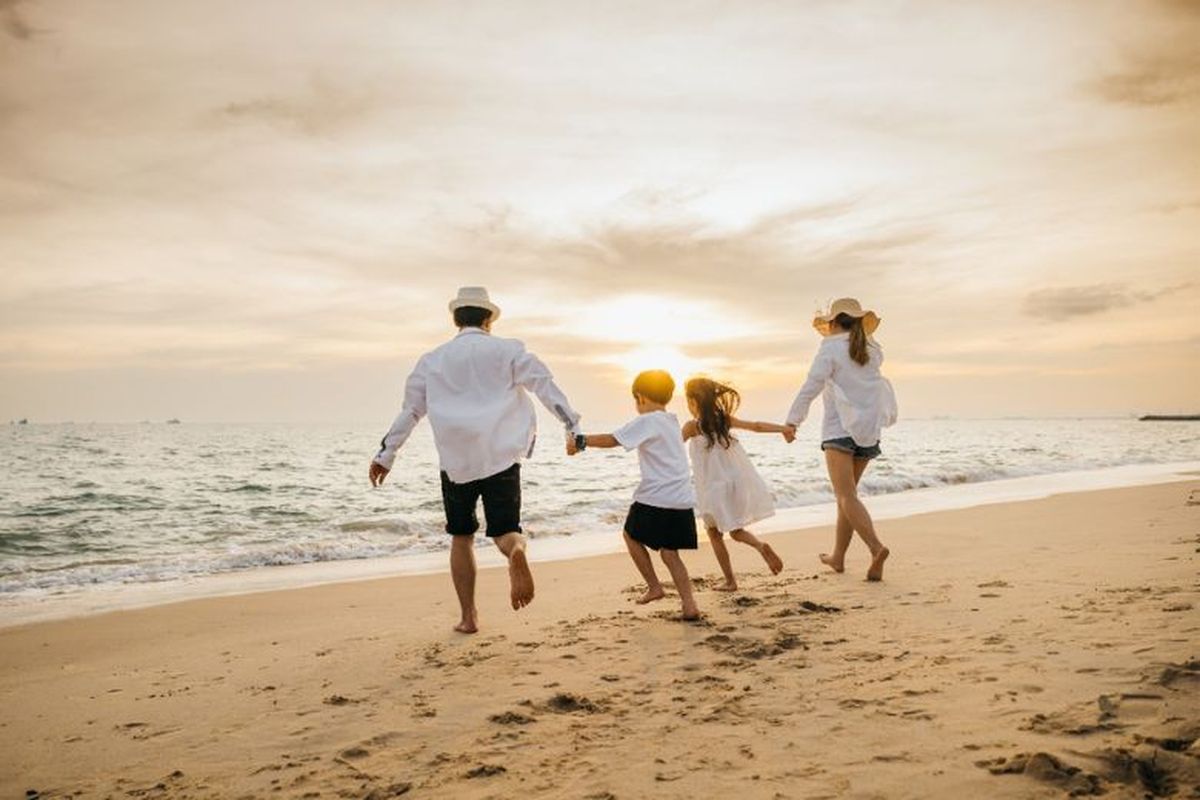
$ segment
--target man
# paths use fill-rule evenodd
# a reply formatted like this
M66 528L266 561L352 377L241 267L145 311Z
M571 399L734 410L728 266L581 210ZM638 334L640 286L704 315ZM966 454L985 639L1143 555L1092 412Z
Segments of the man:
M423 415L429 416L440 461L442 493L447 533L452 536L450 566L463 617L455 630L465 633L476 633L474 534L479 529L476 504L482 498L487 534L509 561L512 607L517 610L531 603L535 592L520 521L521 492L520 461L532 454L536 433L536 414L526 391L531 391L566 427L571 437L579 432L579 418L545 365L516 340L491 336L491 328L501 314L484 287L463 287L448 307L460 332L448 342L421 357L406 383L403 406L370 466L369 475L373 487L381 485L392 467L397 453Z

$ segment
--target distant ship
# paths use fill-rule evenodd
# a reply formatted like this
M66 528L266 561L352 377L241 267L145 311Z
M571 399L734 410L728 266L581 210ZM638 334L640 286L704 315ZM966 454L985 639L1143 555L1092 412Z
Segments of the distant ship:
M28 419L26 418L22 418L16 422L19 425L28 425Z
M1144 415L1139 417L1139 421L1200 421L1200 414L1192 414L1188 415Z
M166 424L173 425L181 424L180 419L176 418L172 418L167 420Z

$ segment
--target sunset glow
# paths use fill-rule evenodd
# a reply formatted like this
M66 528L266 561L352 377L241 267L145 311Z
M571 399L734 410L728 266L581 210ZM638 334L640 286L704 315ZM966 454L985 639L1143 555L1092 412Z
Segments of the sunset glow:
M817 345L809 323L814 309L838 296L858 296L885 319L879 333L909 414L1111 414L1187 410L1199 395L1200 164L1194 154L1200 135L1200 5L1162 0L1140 3L706 4L686 15L657 4L483 3L462 14L440 3L355 3L297 8L287 2L176 4L137 0L112 4L0 3L0 265L0 418L376 419L387 415L415 358L453 333L444 308L459 284L486 284L506 311L495 332L520 338L543 357L591 417L623 411L626 375L646 365L734 372L752 409L781 414Z

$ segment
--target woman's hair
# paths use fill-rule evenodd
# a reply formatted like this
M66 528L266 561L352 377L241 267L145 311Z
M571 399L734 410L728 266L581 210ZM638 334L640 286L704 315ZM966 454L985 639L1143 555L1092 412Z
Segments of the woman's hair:
M729 447L733 440L730 432L731 422L740 402L740 394L731 387L703 377L689 379L685 388L686 397L695 404L697 412L697 425L700 433L704 435L710 449L719 442L724 449Z
M837 314L834 320L841 328L849 332L849 350L850 358L860 365L865 365L869 359L867 336L862 324L862 319L845 313Z

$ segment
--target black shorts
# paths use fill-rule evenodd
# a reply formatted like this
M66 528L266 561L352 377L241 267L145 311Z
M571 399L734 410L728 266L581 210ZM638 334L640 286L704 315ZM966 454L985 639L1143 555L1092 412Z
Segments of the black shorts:
M655 550L664 549L676 550L687 549L694 549L698 548L696 521L693 509L668 509L635 502L630 507L625 523L624 530L631 538L645 546Z
M452 482L445 472L441 472L442 499L447 522L446 533L453 535L474 535L480 527L476 511L478 502L482 498L485 517L487 524L486 535L492 537L522 531L520 523L521 499L520 464L516 463L507 469L485 478L461 484Z
M842 437L823 441L821 447L822 451L832 449L847 453L857 460L871 460L882 454L879 442L868 447L864 447L857 444L852 437Z

